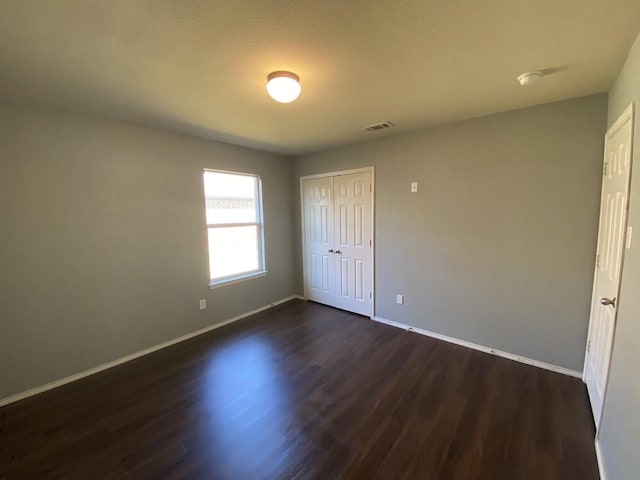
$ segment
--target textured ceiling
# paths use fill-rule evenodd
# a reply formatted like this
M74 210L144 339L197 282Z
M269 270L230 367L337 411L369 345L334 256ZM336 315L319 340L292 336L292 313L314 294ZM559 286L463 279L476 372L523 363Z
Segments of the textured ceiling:
M362 127L388 119L396 124L396 132L557 100L608 91L640 27L640 0L312 0L218 0L3 0L0 21L0 101L82 112L288 154L299 154L368 138ZM303 87L301 97L292 104L278 104L267 97L264 86L268 72L284 69L299 73ZM522 89L514 79L520 72L545 68L555 72L533 86Z

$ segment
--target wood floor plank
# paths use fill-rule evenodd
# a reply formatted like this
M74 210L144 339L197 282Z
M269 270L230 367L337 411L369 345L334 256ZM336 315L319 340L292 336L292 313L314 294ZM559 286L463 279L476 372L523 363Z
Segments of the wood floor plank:
M452 480L534 479L593 480L598 478L593 441L594 430L584 385L577 379L525 365L374 322L366 318L310 302L294 301L73 383L0 409L0 479L214 479L219 480L336 479L399 479Z

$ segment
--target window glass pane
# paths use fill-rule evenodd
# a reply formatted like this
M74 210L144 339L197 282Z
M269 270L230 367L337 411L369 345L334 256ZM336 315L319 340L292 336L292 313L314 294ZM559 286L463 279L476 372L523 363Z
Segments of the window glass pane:
M256 191L257 177L206 171L204 177L206 208L206 224L243 223L258 222L256 198Z
M214 227L208 229L210 268L211 280L246 272L255 271L260 268L259 255L258 226L243 226L241 227Z

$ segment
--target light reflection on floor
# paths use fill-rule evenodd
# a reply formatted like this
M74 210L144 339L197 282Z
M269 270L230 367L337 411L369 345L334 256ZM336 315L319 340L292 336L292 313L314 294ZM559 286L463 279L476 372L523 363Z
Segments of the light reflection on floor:
M206 399L201 426L201 440L211 448L211 467L224 476L231 473L250 476L256 474L257 466L270 458L282 457L283 450L291 448L292 423L296 419L291 413L292 404L291 391L286 375L279 367L277 352L271 345L268 338L254 336L222 346L217 350L207 365L206 379L203 383L201 393ZM238 472L238 465L242 465L247 472Z

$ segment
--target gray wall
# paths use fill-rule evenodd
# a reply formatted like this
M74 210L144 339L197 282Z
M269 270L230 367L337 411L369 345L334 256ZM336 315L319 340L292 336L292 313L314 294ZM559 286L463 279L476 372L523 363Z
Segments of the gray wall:
M640 470L640 456L637 449L640 444L640 383L638 379L638 369L640 365L640 113L638 109L640 105L640 37L637 38L631 50L628 58L609 95L609 107L608 124L612 125L622 112L631 102L636 102L633 165L629 217L629 224L634 230L633 247L625 253L618 314L608 387L606 395L599 438L607 480L626 480L638 477Z
M376 166L376 314L382 317L570 369L582 371L589 313L596 243L607 97L603 94L494 115L440 127L337 148L295 159L295 177L371 165ZM410 194L410 181L419 181L419 194ZM395 305L396 293L405 294L405 305ZM301 268L297 273L298 292L303 292ZM299 226L299 199L296 217Z
M243 148L91 118L24 109L0 108L0 267L0 398L46 383L213 324L295 293L292 224L293 183L291 159ZM205 167L254 173L263 176L267 276L210 291L208 287L208 266L202 174ZM208 309L202 312L197 308L200 297L208 299Z

